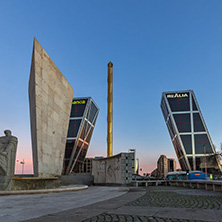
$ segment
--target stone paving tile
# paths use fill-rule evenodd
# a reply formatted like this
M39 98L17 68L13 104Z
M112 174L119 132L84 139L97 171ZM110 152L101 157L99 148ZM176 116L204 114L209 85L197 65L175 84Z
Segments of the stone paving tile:
M166 188L162 187L156 188L158 187L148 187L147 190L146 194L134 201L127 204L126 206L139 206L160 207L164 207L187 208L192 208L207 209L222 210L222 198L221 193L216 193L211 191L211 193L200 191L198 190L197 189L195 193L194 190L190 190L186 189L168 187Z
M200 220L191 220L181 219L169 218L151 217L142 216L132 215L126 215L108 214L102 214L86 220L83 221L86 222L124 222L162 222L204 222Z

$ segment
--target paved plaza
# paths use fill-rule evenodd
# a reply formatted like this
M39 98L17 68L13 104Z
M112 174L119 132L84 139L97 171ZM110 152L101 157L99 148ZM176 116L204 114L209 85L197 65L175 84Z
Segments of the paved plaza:
M210 191L177 187L162 186L138 187L91 187L87 190L73 192L32 195L0 196L0 221L9 222L13 221L40 222L59 222L64 221L71 222L85 221L83 222L122 221L170 221L174 222L213 221L222 221L222 193Z
M137 199L126 204L125 205L88 219L84 220L84 222L109 221L156 221L160 222L165 221L179 222L208 221L222 221L222 193L218 193L209 191L201 190L195 190L187 188L179 187L151 186L146 189L146 193Z
M61 212L68 210L72 210L77 208L82 207L113 198L117 197L124 194L128 192L128 188L114 187L90 187L86 190L68 192L41 194L17 195L0 196L0 222L10 222L23 221L29 219L38 218L46 215L49 216ZM59 220L62 222L65 220ZM38 221L42 221L41 219Z

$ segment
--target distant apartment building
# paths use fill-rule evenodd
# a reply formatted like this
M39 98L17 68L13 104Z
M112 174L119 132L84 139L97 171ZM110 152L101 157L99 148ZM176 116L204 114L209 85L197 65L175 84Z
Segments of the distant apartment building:
M168 172L172 172L176 171L176 163L175 159L171 159L173 158L169 159L168 160Z
M168 159L165 155L161 155L158 160L157 163L157 165L158 177L162 178L166 178L168 172L176 171L176 162L175 160L171 158L172 159Z
M129 149L129 151L127 152L132 153L132 159L133 163L132 174L138 174L139 170L139 161L137 157L136 159L136 149Z
M99 111L99 109L91 97L85 98L74 98L72 104L68 132L64 159L63 170L64 175L70 174L71 172L78 173L82 168L88 149Z
M165 155L161 155L158 160L157 162L158 176L159 177L164 177L164 179L167 175L168 171L168 160L166 156Z
M156 177L158 176L158 169L157 168L155 169L151 172L151 176Z

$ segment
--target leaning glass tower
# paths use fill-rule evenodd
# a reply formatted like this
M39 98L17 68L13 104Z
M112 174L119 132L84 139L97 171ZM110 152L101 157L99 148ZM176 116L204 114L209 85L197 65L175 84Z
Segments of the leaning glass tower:
M99 109L91 97L85 98L74 98L72 104L68 132L66 143L66 146L63 167L63 174L67 175L73 172L78 173L81 168L88 150L89 145L95 125L96 121L99 111Z
M200 170L205 172L212 173L216 171L221 171L221 166L217 157L214 146L211 139L195 96L192 90L186 91L162 92L161 108L164 118L177 156L182 170L190 170L188 171Z

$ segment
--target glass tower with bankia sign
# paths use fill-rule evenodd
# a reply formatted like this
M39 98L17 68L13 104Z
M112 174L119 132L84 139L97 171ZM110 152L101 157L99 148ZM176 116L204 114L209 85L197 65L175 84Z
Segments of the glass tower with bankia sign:
M96 121L99 111L99 109L91 97L84 98L75 98L73 99L71 111L68 131L66 145L64 160L63 165L63 175L71 174L72 172L77 173L79 172L81 168L85 158L89 145L95 125Z
M221 166L215 151L215 149L205 122L202 115L201 111L194 93L192 90L185 91L162 92L161 106L162 112L175 150L178 159L182 170L187 170L191 171L200 170L209 173L213 173L217 171L221 171Z

